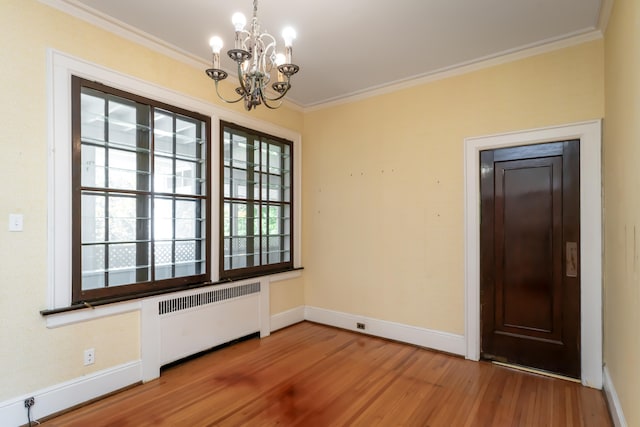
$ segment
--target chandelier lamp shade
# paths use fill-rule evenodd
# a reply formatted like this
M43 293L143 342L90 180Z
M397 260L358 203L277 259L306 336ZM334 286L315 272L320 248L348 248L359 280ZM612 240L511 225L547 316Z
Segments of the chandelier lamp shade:
M253 15L248 30L244 28L247 23L245 16L240 13L235 13L232 17L232 22L235 28L235 44L233 49L228 50L227 54L237 65L238 86L235 91L239 97L230 100L221 95L219 88L219 82L227 78L229 74L220 68L220 55L223 45L222 39L216 35L210 39L210 45L213 53L212 68L207 69L206 73L215 83L216 92L219 98L228 103L244 102L245 109L249 111L262 103L272 110L280 107L283 99L291 87L290 78L299 71L299 67L292 63L292 43L296 36L295 30L290 27L285 28L281 34L284 41L284 53L278 53L276 39L267 32L262 32L257 17L258 0L253 0ZM276 79L270 86L273 91L272 96L266 94L272 79Z

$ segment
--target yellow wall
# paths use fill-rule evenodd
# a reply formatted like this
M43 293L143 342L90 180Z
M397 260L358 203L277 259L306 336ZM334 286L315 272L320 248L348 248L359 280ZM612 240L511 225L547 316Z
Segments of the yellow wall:
M604 139L605 261L604 267L605 279L605 343L604 358L619 397L629 426L640 426L640 307L640 195L638 188L640 177L640 4L637 0L616 0L605 36L605 89L606 93Z
M303 277L298 277L298 278L271 283L270 288L270 313L272 314L281 313L292 309L301 307L304 303L304 290Z
M52 48L182 93L218 104L211 81L201 69L186 65L50 8L35 0L1 0L0 5L0 50L2 57L0 64L0 142L2 150L0 161L0 181L2 185L0 205L0 402L25 393L31 393L83 375L140 358L140 315L132 313L61 328L48 330L38 311L46 308L47 286L47 173L46 48ZM286 108L274 111L263 108L251 113L252 117L300 132L303 124L302 113ZM304 304L302 292L286 292L291 286L288 282L274 283L274 308L283 309ZM9 213L24 213L24 233L11 233L6 230ZM96 348L96 363L89 367L82 366L83 349ZM233 108L239 112L243 108L238 105Z
M601 118L604 114L603 43L599 40L377 97L305 114L303 165L303 252L305 271L305 303L309 305L457 334L464 334L464 270L463 139L467 137Z

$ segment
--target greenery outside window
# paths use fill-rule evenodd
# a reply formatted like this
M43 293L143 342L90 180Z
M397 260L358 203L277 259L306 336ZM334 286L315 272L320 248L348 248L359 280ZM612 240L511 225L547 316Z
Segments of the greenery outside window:
M268 135L227 122L221 122L221 216L220 279L247 277L289 270L293 268L293 190L292 186L293 156L293 142Z
M80 78L72 77L72 216L72 303L97 301L114 298L141 296L167 289L178 289L210 280L210 201L207 188L210 182L208 160L210 149L210 118Z

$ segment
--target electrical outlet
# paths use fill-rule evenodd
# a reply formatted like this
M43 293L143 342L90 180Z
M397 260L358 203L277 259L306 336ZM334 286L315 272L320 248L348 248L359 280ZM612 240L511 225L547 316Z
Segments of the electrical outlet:
M34 397L30 397L24 400L24 407L27 408L31 408L35 403L35 399Z
M89 348L91 349L86 349L84 352L84 364L85 366L90 365L95 363L95 349L93 348Z
M358 321L357 325L356 323L357 329L364 330L365 330L365 324L363 323L359 323Z

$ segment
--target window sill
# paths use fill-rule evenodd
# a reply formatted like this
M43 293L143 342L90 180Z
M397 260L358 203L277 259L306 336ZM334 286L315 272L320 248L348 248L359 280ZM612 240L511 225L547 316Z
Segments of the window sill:
M51 329L78 323L89 321L111 316L118 315L141 310L142 304L140 300L131 301L115 303L89 308L81 306L71 311L67 311L50 314L45 314L41 312L46 319L46 328Z
M248 274L235 277L226 278L214 283L215 284L220 284L251 279L263 277L268 277L270 282L274 282L283 280L287 280L292 278L299 277L304 267L294 267L288 269L272 271L273 272L261 272L253 274Z
M300 277L302 273L302 268L295 268L292 270L279 273L270 274L269 279L271 283L288 280Z
M141 310L143 299L149 298L164 294L184 291L199 287L212 286L259 277L266 277L271 283L281 281L293 279L301 276L302 267L281 272L240 278L231 280L224 280L216 282L209 282L194 286L179 289L167 290L149 294L131 297L123 300L96 302L91 305L87 304L78 304L67 307L39 311L46 320L46 328L52 329L73 324L89 321L111 316L118 315Z

